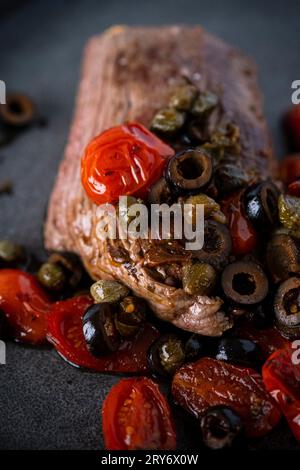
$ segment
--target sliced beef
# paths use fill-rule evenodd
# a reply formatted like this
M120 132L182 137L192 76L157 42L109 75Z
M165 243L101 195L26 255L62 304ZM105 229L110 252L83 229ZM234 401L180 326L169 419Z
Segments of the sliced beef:
M101 241L94 235L99 217L96 206L87 198L80 181L80 159L84 149L92 137L112 126L120 124L127 120L136 120L148 126L155 112L166 105L175 88L188 79L202 90L211 90L220 97L224 116L239 125L242 149L241 156L243 166L263 177L271 174L274 169L266 123L263 117L262 100L257 87L255 67L251 61L240 52L198 27L173 27L160 28L137 28L115 27L103 34L90 40L85 51L82 75L77 101L75 114L65 154L50 201L48 216L45 227L45 244L48 249L73 251L79 255L93 278L115 278L127 285L138 295L148 300L153 311L161 318L170 322L183 329L210 336L217 336L230 327L231 323L221 310L222 302L219 298L210 298L202 296L188 296L182 289L166 284L164 276L149 263L145 263L145 251L140 240L119 240Z

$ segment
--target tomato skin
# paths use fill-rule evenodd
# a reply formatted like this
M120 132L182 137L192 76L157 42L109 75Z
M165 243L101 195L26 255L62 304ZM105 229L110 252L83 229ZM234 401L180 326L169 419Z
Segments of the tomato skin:
M285 157L280 166L280 177L286 185L290 185L289 184L294 182L297 178L300 178L300 154L293 154Z
M245 428L245 432L248 437L260 437L271 431L273 427L277 425L280 419L281 414L275 403L264 387L261 376L255 371L249 368L235 366L225 362L205 357L196 362L185 365L178 370L173 378L172 387L172 393L176 402L198 418L211 406L222 405L229 406L240 415Z
M92 300L88 295L84 295L65 300L54 303L47 316L47 325L48 329L47 338L54 346L61 356L71 363L76 366L91 369L100 372L144 372L148 370L147 357L147 353L148 349L152 343L158 336L157 330L149 324L145 325L132 340L125 340L118 351L99 358L94 357L87 349L82 330L82 318L87 308L93 304Z
M300 442L300 365L293 364L292 359L293 350L292 347L281 349L272 354L263 366L262 372L264 383L267 389L276 401L287 420L290 427L297 440Z
M170 409L166 400L160 391L158 385L150 379L141 376L141 378L123 379L114 386L112 388L104 401L102 409L102 418L104 439L106 449L111 450L176 450L176 435Z
M288 189L288 193L293 196L300 197L300 179L297 180L289 184Z
M112 203L117 201L119 196L133 195L145 199L149 186L160 178L169 157L173 156L175 151L139 123L128 123L107 130L93 139L88 145L82 158L81 167L81 177L83 186L89 198L96 204Z
M6 315L11 332L16 341L32 344L38 344L46 341L46 314L49 310L51 306L50 300L34 276L17 269L0 269L0 307Z
M290 139L291 143L293 147L296 151L300 151L300 105L293 105L287 113L285 119L285 124L288 136Z
M243 255L252 251L257 244L258 237L256 232L251 223L246 216L242 204L242 192L239 192L232 195L222 201L221 204L222 210L227 217L232 241L232 252L236 255Z

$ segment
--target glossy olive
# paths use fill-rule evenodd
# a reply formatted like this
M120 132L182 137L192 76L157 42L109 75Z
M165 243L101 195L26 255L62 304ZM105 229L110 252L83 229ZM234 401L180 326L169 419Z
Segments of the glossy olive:
M238 364L255 368L259 367L262 363L262 354L260 349L258 345L253 342L249 340L242 339L229 337L225 337L220 339L217 345L215 358L224 361L229 362L234 364Z
M299 251L295 242L294 239L287 234L280 233L274 235L268 243L266 255L266 261L270 275L275 283L285 280L293 273L300 273Z
M23 127L28 125L33 122L36 115L36 110L34 105L31 99L24 95L15 93L13 94L8 94L6 98L6 104L0 106L0 116L6 125L14 127Z
M187 361L194 360L195 360L201 357L206 354L207 350L206 338L196 334L192 334L185 344L185 353Z
M151 123L151 130L156 133L171 136L179 131L183 126L186 118L185 113L182 112L170 107L171 108L166 108L161 110L157 112L153 119Z
M160 204L165 203L170 205L172 202L173 196L171 190L166 181L164 177L162 177L157 181L153 184L149 190L148 199L149 204Z
M182 365L185 359L185 354L183 341L175 335L171 334L166 334L157 339L153 344L150 349L148 354L148 358L149 366L154 375L161 376L169 376L173 375L178 368Z
M261 267L257 264L251 261L236 261L236 262L229 264L224 270L222 274L221 281L222 288L226 297L238 304L245 305L252 305L261 302L267 295L269 286L267 277Z
M214 176L214 180L217 188L220 195L225 195L238 190L246 186L249 181L249 177L246 171L244 170L235 163L221 163L216 169Z
M300 337L300 278L292 277L282 283L279 287L275 296L274 303L274 308L276 320L276 325L283 335L291 339Z
M19 245L11 241L7 240L0 240L0 264L9 265L17 263L25 259L25 253L22 247Z
M41 284L49 290L58 291L62 290L66 284L66 277L65 272L62 267L57 264L47 262L42 265L39 270L37 274L38 279Z
M115 320L115 324L117 329L121 336L125 337L129 337L135 335L139 330L144 323L146 318L146 307L145 303L142 299L132 296L126 296L120 303L120 307L116 314Z
M197 263L193 264L188 264L183 267L183 275L182 279L183 287L184 291L190 295L209 295L212 291L216 283L217 278L217 274L214 268L210 264L204 263Z
M212 176L212 160L209 154L205 150L190 149L185 151L178 153L169 160L166 170L166 178L169 185L179 192L188 193L197 193L201 189L208 185Z
M104 302L113 303L117 302L123 298L129 293L129 289L125 286L117 281L105 280L100 280L91 285L90 292L93 298L96 303L100 303Z
M232 446L241 434L243 427L241 419L235 411L229 407L221 405L218 406L210 407L204 413L200 419L200 425L203 441L206 446L211 449L224 449Z
M179 111L188 111L191 109L194 102L198 94L198 90L194 85L190 84L186 84L179 87L171 98L169 104L171 108L175 108Z
M269 181L265 182L257 183L251 186L245 191L244 198L244 205L247 216L257 230L263 232L270 230L277 226L279 222L278 211L278 204L279 192L275 185Z
M77 287L82 279L84 272L82 264L78 256L72 253L65 251L63 252L55 252L51 253L48 259L48 262L54 264L58 265L63 268L66 274L68 284L73 288Z
M96 357L100 357L118 349L120 345L120 338L115 326L114 317L114 312L110 303L102 303L100 304L94 304L87 309L83 317L83 334L89 351Z
M195 100L191 111L194 116L201 117L206 116L215 109L218 104L218 99L217 95L209 91L200 94L196 100Z
M212 265L216 270L220 270L225 266L227 262L232 249L232 243L230 233L226 226L218 222L210 220L206 220L204 226L204 244L201 250L194 251L193 256L195 256L198 261Z

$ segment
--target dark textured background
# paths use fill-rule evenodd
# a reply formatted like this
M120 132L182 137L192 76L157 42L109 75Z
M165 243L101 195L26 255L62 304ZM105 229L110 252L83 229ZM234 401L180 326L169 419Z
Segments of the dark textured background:
M5 80L9 90L19 90L30 94L38 104L41 113L49 119L48 128L32 128L6 148L0 148L0 178L9 177L14 180L14 196L0 196L0 238L10 238L20 242L38 255L42 253L42 224L48 199L67 137L79 75L80 58L84 44L89 37L116 23L141 24L198 23L249 53L259 64L261 86L265 96L266 112L278 154L282 156L284 149L279 124L281 115L290 104L291 81L300 78L300 1L266 1L168 0L145 0L138 3L131 0L87 1L10 1L0 1L0 79ZM117 381L118 377L80 372L62 361L52 349L33 349L8 343L6 366L0 366L0 449L96 449L102 447L100 416L101 403L110 386ZM283 426L255 445L259 447L295 447L295 441ZM187 435L192 433L189 426L183 426L179 419L180 449L187 449L190 445Z

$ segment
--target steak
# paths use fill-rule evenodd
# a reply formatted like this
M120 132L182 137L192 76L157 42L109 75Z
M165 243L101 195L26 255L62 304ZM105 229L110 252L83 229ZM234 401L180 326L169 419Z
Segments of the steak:
M136 295L145 298L156 315L182 329L209 336L218 336L231 326L231 321L222 311L222 299L188 295L180 288L167 284L145 262L145 252L142 240L100 240L94 235L98 221L97 207L87 197L82 187L80 177L80 160L86 146L93 137L110 127L129 121L138 121L148 126L155 112L166 105L175 88L189 81L196 85L200 91L211 90L221 98L223 116L239 126L241 149L240 161L244 167L266 178L274 172L274 161L262 107L262 98L258 89L255 66L244 54L198 27L186 27L176 26L156 28L134 28L116 26L90 40L85 50L82 74L74 118L64 156L50 201L47 220L45 226L45 246L50 250L74 252L80 256L87 270L94 279L116 279L128 286Z

